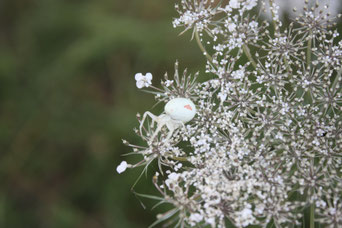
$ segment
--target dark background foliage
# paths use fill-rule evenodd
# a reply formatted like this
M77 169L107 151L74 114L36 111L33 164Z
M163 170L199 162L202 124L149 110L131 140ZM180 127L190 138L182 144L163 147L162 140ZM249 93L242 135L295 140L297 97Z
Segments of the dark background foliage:
M137 144L142 143L132 130L139 125L134 115L149 110L157 114L161 113L162 104L153 109L154 97L135 88L134 74L138 72L150 72L154 75L153 84L158 85L163 74L167 71L172 75L174 62L178 58L181 71L186 65L191 73L201 69L203 73L204 58L194 42L190 42L191 32L179 37L180 30L174 30L170 21L177 15L173 7L174 1L163 0L0 0L0 227L13 228L80 227L84 228L113 227L125 228L146 227L152 223L158 210L151 211L152 200L137 199L130 190L142 169L129 170L119 176L115 171L116 166L124 159L132 163L138 159L133 157L123 158L122 154L130 152L129 148L122 144L122 138ZM147 177L143 176L135 189L137 192L150 193L156 192L151 182L152 169ZM142 208L141 202L146 205L147 209Z
M154 101L153 96L138 90L135 86L134 74L138 72L151 72L154 76L153 83L159 85L161 76L167 71L173 74L173 64L177 58L180 62L180 67L191 66L199 69L204 60L195 44L190 42L190 34L178 38L179 30L174 30L171 23L172 17L176 16L172 1L148 0L2 0L0 4L0 182L0 227L83 227L146 227L155 220L155 212L150 209L153 204L145 200L148 207L145 211L130 189L142 169L130 170L119 176L114 170L122 159L121 155L130 152L128 147L123 145L121 139L124 138L137 144L141 143L132 131L138 124L135 114L150 110L158 114L162 107L152 108ZM136 187L135 191L146 193L153 192L150 175L142 178ZM127 158L131 163L133 158Z

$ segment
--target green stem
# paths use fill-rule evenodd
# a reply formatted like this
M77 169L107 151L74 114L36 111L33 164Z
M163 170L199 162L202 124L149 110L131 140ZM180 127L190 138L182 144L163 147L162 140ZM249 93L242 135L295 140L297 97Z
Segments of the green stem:
M288 74L291 79L292 77L292 75L290 66L285 56L284 57L284 61L286 68Z
M243 47L243 50L245 54L249 60L252 64L255 69L257 70L257 65L255 61L251 55L250 50L246 44L245 44L241 47Z
M307 68L310 68L311 67L311 63L312 47L312 32L310 32L309 37L307 48L306 58ZM310 90L308 90L308 95L306 100L307 100L309 104L312 104L313 102L313 97Z
M171 159L179 161L182 161L185 162L189 160L185 157L171 157Z
M315 214L314 209L315 211L315 207L313 202L310 208L310 228L314 228L315 226L314 218Z
M314 228L315 226L314 218L315 216L315 203L314 200L311 204L310 209L310 228ZM311 172L313 172L315 164L315 159L313 156L311 159ZM311 198L314 194L314 190L312 187L311 192Z
M274 4L273 0L269 0L270 7L273 8L269 11L271 11L273 26L274 26L275 33L278 32L278 28L277 24L275 20L274 8Z
M341 78L342 69L342 67L338 72L333 82L332 86L332 90L335 91L337 84L339 81L340 76Z
M200 49L206 57L209 62L213 63L213 58L209 55L204 46L203 46L201 41L199 35L197 28L195 26L195 38Z
M311 92L311 90L308 90L307 94L307 98L306 96L307 99L305 99L308 103L309 104L313 104L314 102L314 98Z
M312 44L312 32L310 32L309 37L309 39L307 49L307 59L306 63L307 61L307 66L310 66L311 64L311 60Z

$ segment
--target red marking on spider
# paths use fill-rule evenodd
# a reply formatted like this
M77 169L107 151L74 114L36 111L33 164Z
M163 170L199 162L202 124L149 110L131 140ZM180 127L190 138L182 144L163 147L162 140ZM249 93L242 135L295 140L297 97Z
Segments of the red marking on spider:
M190 105L186 105L183 107L192 111L192 109Z

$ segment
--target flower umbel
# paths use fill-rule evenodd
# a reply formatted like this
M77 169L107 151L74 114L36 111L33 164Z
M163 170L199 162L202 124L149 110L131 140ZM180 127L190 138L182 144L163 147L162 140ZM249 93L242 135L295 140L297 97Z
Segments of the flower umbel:
M275 0L237 0L223 1L201 0L180 0L180 4L175 7L180 16L174 20L174 27L182 27L184 32L190 30L207 60L200 82L196 73L193 77L185 71L180 75L176 61L174 77L169 78L166 73L159 89L151 85L152 74L136 74L137 88L149 87L157 102L166 105L166 111L156 116L153 111L146 111L142 118L138 117L140 125L136 133L145 143L141 146L125 143L133 149L133 154L142 156L142 160L131 168L145 165L144 172L155 161L160 169L153 178L153 183L160 196L148 197L173 206L171 210L159 216L153 226L165 221L170 227L214 227L223 228L230 224L239 227L255 226L262 227L288 227L303 226L302 222L309 220L310 228L320 225L326 227L342 227L342 90L342 39L335 27L338 16L327 13L328 7L303 0L303 10L298 10L297 18L286 24L279 15L280 9ZM259 17L258 9L269 10L273 23ZM127 164L122 162L117 169L119 173L126 169Z

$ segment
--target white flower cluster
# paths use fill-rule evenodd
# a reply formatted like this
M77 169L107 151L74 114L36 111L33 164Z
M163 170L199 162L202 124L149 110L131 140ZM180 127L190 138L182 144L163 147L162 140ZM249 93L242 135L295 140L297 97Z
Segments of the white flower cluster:
M285 16L283 15L290 12L291 16L296 17L298 14L298 12L301 13L306 5L304 1L292 0L274 0L275 4L281 9L280 13L281 15L279 16ZM318 0L320 1L314 0L308 0L309 5L310 7L314 6L318 1L319 5L319 10L321 10L325 12L325 13L329 12L332 16L336 16L339 12L341 9L341 4L342 2L339 0ZM268 16L271 17L271 14L268 13Z
M136 132L146 143L146 147L123 142L133 148L133 153L141 155L144 159L129 168L145 166L144 172L153 161L157 162L159 169L152 181L162 197L150 197L175 206L170 211L158 216L154 225L169 219L171 227L225 227L232 224L237 227L246 227L250 225L283 227L298 226L306 219L326 227L342 227L342 76L342 42L338 33L334 28L334 18L304 2L303 13L288 26L282 23L278 14L279 7L271 0L270 7L273 22L262 21L257 15L257 0L212 1L208 0L182 0L176 8L180 15L174 22L175 27L183 26L186 31L192 29L200 48L207 58L206 71L207 80L199 82L185 71L180 76L177 62L174 77L170 79L166 74L160 89L151 86L158 102L167 102L177 97L191 99L196 105L197 114L193 120L176 129L170 138L167 124L154 126L154 120L145 122L138 116L142 130ZM137 79L138 88L150 86L152 77L140 75ZM118 166L118 173L128 168L126 162ZM267 5L260 2L259 7Z
M135 73L136 87L140 89L144 87L148 87L152 84L151 80L152 82L152 74L150 73L146 73L148 74L144 75L141 73L137 73L136 75Z

